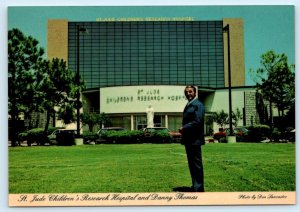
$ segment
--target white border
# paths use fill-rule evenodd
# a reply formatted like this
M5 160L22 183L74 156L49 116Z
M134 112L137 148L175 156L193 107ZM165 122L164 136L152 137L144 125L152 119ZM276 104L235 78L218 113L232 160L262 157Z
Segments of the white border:
M289 211L294 211L299 210L299 206L236 206L232 207L224 206L193 206L183 207L179 206L157 207L152 206L140 208L142 207L108 207L96 208L92 207L86 208L72 208L68 207L60 208L59 207L53 208L7 208L8 202L8 185L7 160L8 156L6 138L7 140L7 70L7 6L96 6L115 6L119 5L123 6L146 5L152 6L157 5L295 5L295 28L296 36L295 47L296 51L295 56L295 61L300 61L299 54L298 55L299 47L299 0L226 0L203 0L199 1L193 0L151 0L141 2L140 0L130 0L126 1L118 0L113 1L109 0L96 1L96 0L42 0L0 0L0 69L1 67L0 76L0 103L0 118L0 131L1 135L0 150L1 172L0 177L1 181L0 204L0 211L30 211L38 211L42 210L49 211L80 211L88 209L94 211L98 210L105 211L115 211L119 210L132 211L152 211L156 210L173 211L182 211L182 209L190 211L238 211L242 210L251 211L263 211L269 209L276 212L284 210ZM296 87L296 94L299 93L299 86L297 82ZM296 114L297 124L298 127L299 114ZM296 185L299 185L299 177L297 177ZM297 201L299 204L299 195L297 195ZM299 163L297 163L297 170L299 170ZM296 105L298 102L298 98L296 98ZM297 146L297 154L299 148Z

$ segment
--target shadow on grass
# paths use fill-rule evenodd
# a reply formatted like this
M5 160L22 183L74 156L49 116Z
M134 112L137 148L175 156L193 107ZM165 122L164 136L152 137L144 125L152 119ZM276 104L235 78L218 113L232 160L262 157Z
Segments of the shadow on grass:
M182 187L177 187L173 188L173 191L176 192L192 192L193 191L191 187L188 187L184 186Z

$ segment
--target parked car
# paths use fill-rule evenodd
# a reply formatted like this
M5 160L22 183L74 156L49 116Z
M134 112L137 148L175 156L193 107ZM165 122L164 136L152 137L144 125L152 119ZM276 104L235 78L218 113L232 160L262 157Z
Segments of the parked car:
M144 133L144 137L147 139L152 138L150 137L154 134L152 133L159 132L164 132L169 133L174 141L180 141L181 138L181 134L178 132L170 131L168 128L164 127L147 127L142 129Z
M233 133L238 136L243 136L247 135L249 131L247 127L244 127L243 126L239 127L233 128ZM225 129L226 134L229 134L230 129L228 128Z
M74 143L76 130L72 129L55 129L51 134L47 136L48 138L49 143L52 145L54 144L59 145L73 145Z
M243 141L247 141L248 139L249 131L247 127L243 126L239 126L233 129L233 134L235 135L238 142ZM221 138L225 138L226 136L230 134L230 130L231 129L227 128L224 130L219 130L219 132L215 133L214 132L213 138L219 141L220 141Z
M235 134L240 136L244 136L248 135L249 130L248 129L247 127L241 126L242 127L238 127L234 128L234 132Z
M103 143L107 142L106 136L104 135L108 132L115 131L125 131L127 130L121 127L106 127L108 128L103 128L98 131L97 134L99 135L99 139L95 142L98 143Z

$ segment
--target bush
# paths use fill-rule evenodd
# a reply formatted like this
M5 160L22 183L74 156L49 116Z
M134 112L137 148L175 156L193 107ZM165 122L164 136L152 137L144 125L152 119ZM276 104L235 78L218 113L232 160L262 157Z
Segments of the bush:
M67 130L65 131L60 131L56 136L57 145L60 146L71 146L75 144L75 136L74 131Z
M290 142L295 142L295 131L291 131L295 129L292 127L287 127L283 133L284 139L285 139Z
M125 144L136 143L140 143L143 133L142 131L109 131L103 135L102 134L102 138L106 140L106 143L112 143Z
M288 127L284 129L282 128L281 130L277 128L274 128L272 134L273 143L274 142L295 142L295 134L294 132L290 132L294 129L290 127Z
M100 136L96 133L92 132L84 132L83 135L84 143L96 142L99 137Z
M152 133L150 137L149 136L149 141L147 142L156 143L172 143L173 140L171 135L167 132L158 132L160 131Z
M226 137L222 137L219 139L219 143L227 143L227 141Z
M39 145L43 145L48 142L48 140L47 136L45 136L43 132L44 132L44 129L40 128L35 128L33 129L32 129L28 131L27 132L27 142L28 146L32 146L30 145L35 142Z
M144 137L144 132L139 130L135 130L133 131L110 131L101 136L103 137L102 138L107 141L104 143L117 144L123 144L144 143L172 143L173 140L171 135L169 133L165 132L156 132L152 133L150 137Z
M248 130L249 141L255 142L259 142L266 139L270 137L271 133L271 128L267 125L256 125L248 127L249 132Z
M219 143L221 138L225 138L226 141L226 132L222 131L220 131L216 133L213 135L213 138L219 141Z
M28 136L28 133L26 132L21 132L23 133L19 133L18 136L18 141L23 142L21 141L26 141Z
M279 142L280 138L282 137L282 133L277 129L279 128L274 128L272 133L272 137L274 142Z

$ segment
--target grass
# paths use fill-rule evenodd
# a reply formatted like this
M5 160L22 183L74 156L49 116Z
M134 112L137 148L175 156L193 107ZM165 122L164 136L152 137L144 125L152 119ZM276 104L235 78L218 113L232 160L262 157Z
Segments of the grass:
M82 193L127 192L172 192L174 188L190 186L191 182L185 154L184 146L177 144L133 144L129 145L93 145L62 147L55 146L19 147L9 148L9 193ZM295 167L295 144L290 144L236 143L238 144L209 144L202 147L205 178L205 191L210 192L249 191L295 191L296 172Z

